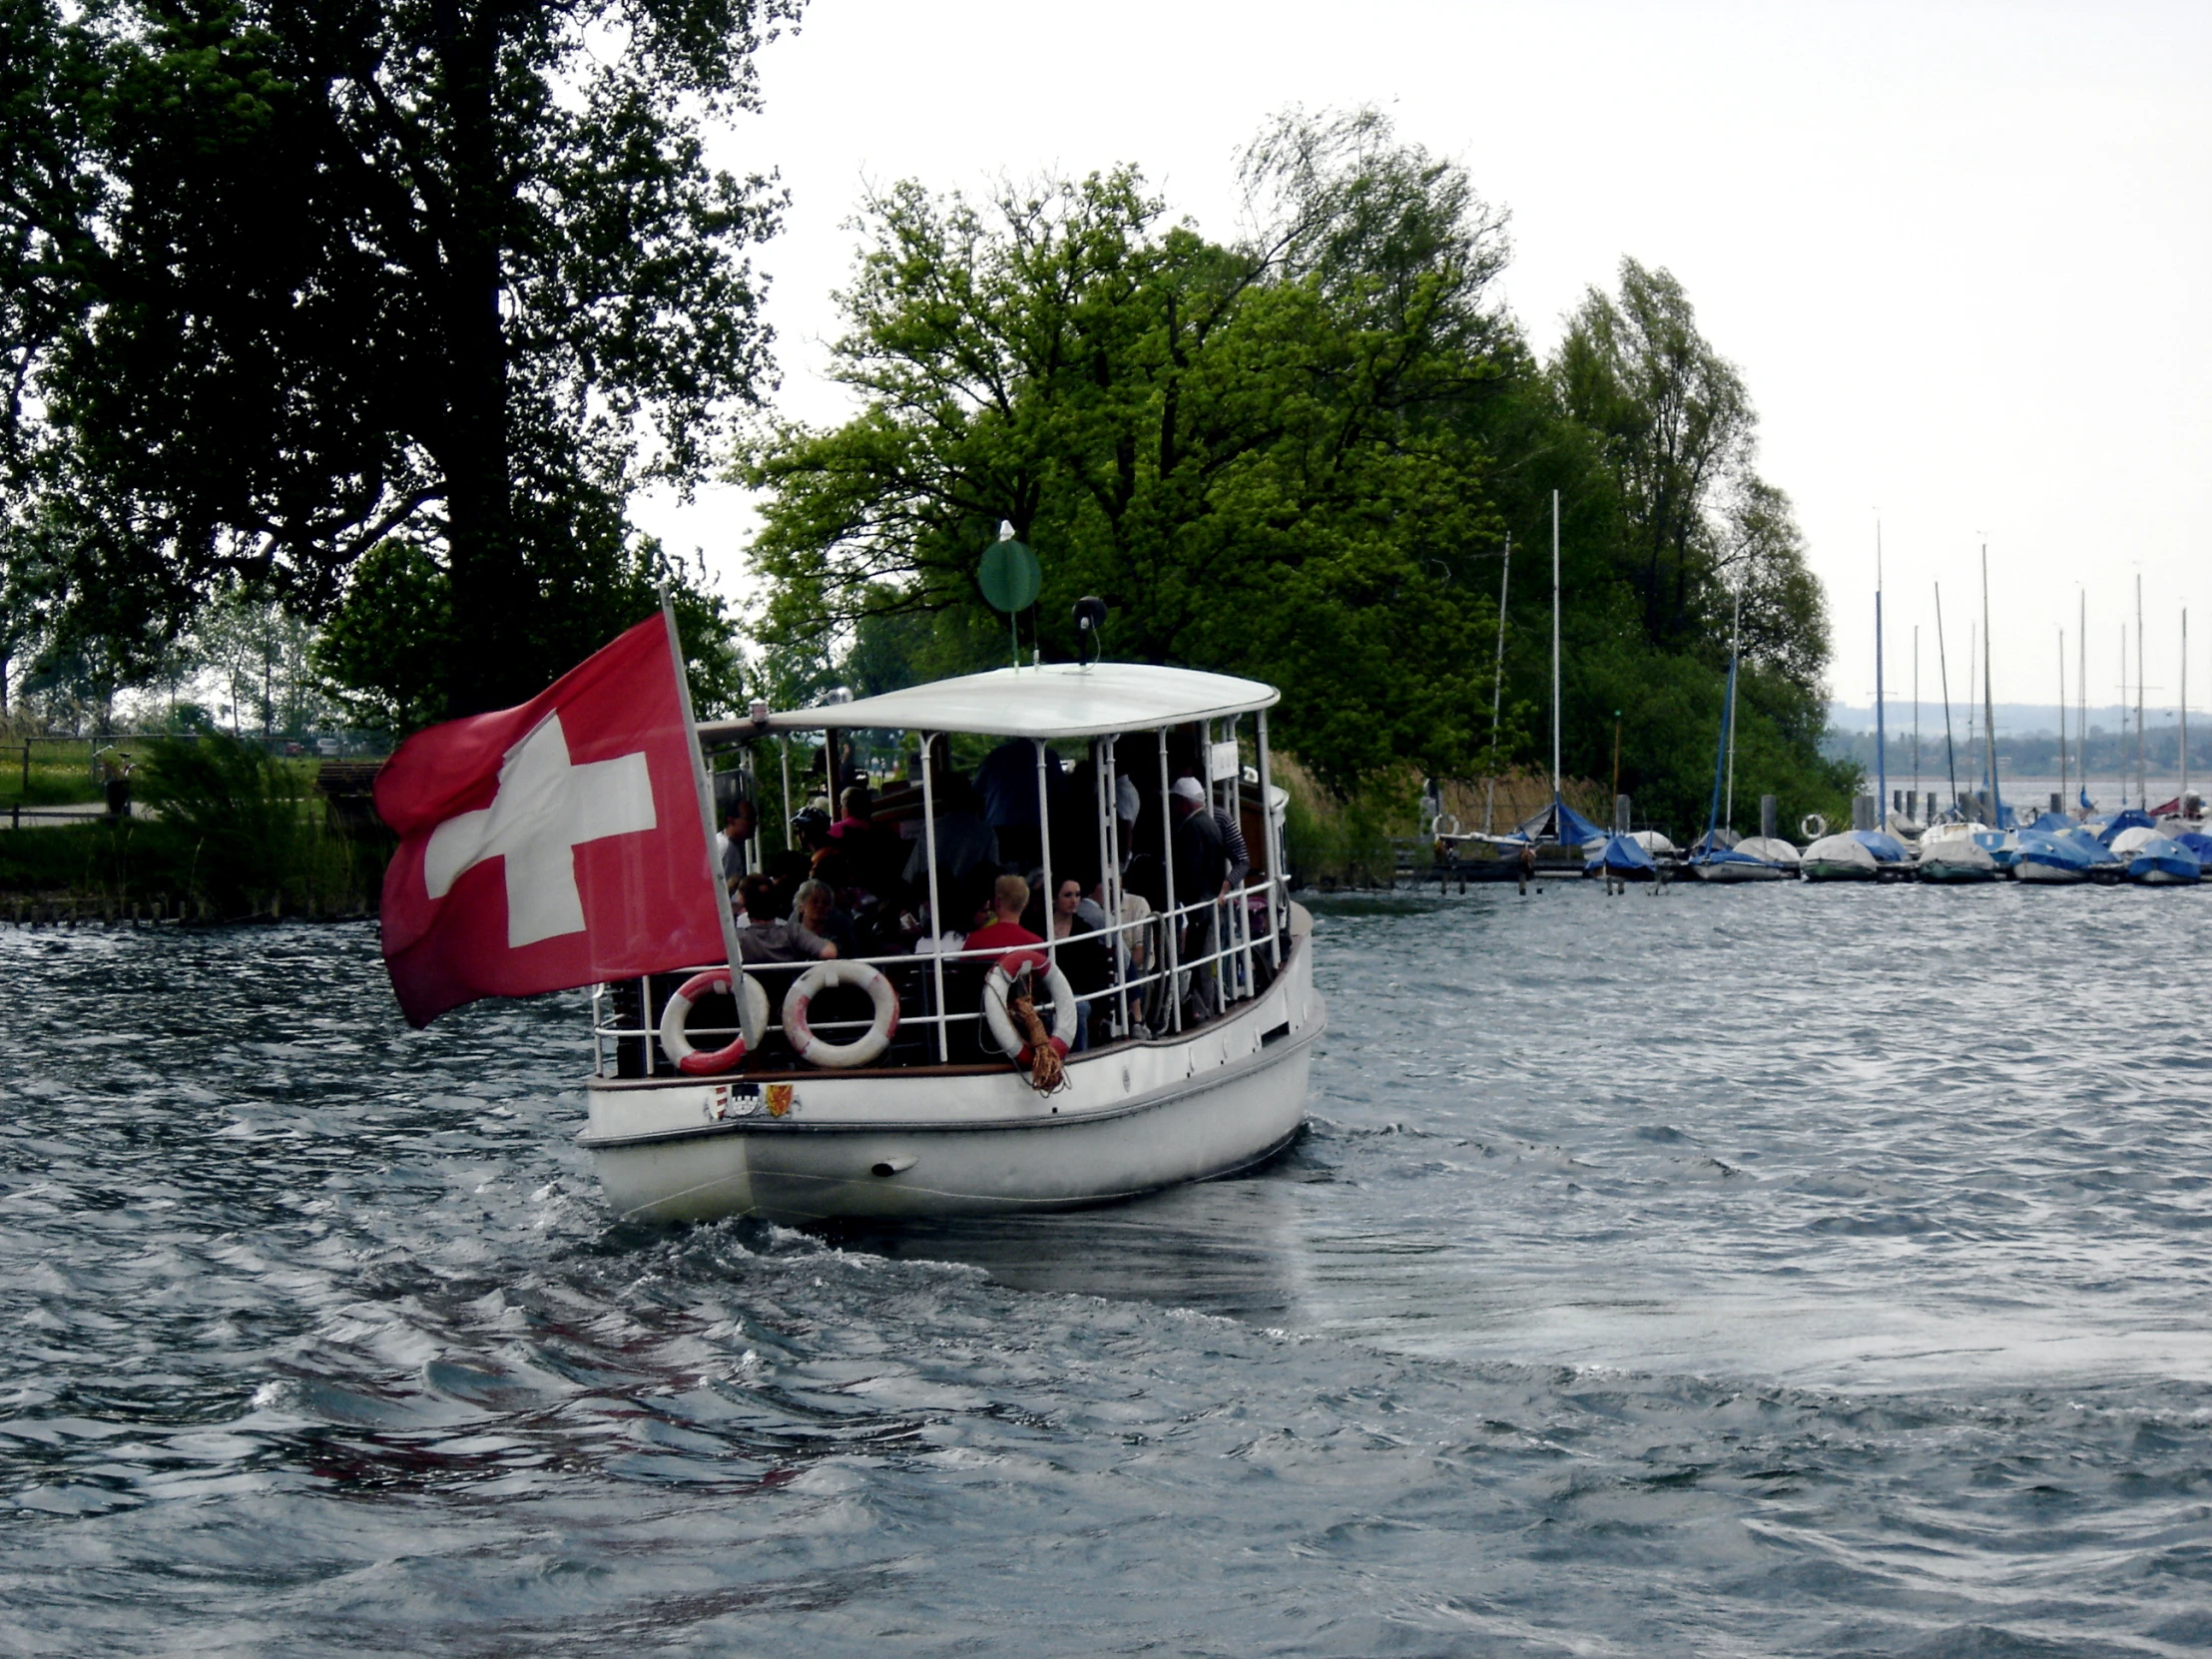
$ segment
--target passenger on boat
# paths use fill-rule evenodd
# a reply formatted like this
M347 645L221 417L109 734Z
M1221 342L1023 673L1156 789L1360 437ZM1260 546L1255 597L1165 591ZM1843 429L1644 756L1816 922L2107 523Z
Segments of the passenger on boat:
M1226 886L1228 862L1219 824L1206 806L1206 789L1194 777L1179 778L1171 790L1176 818L1171 850L1176 904L1192 907L1183 925L1178 960L1186 963L1211 954L1218 931L1215 920L1218 901ZM1190 971L1185 996L1185 1021L1196 1023L1213 1016L1215 965L1206 961Z
M794 924L783 915L777 899L777 883L765 874L752 874L740 881L739 895L746 908L747 925L738 930L738 944L743 964L776 964L836 957L837 946L804 926Z
M835 946L835 955L849 960L860 955L853 917L835 906L832 890L827 882L810 878L799 887L790 921L794 926L821 938Z
M872 831L871 812L873 797L867 785L853 785L844 790L839 799L841 816L829 827L829 835L834 839L845 839L848 835L865 836Z
M1080 883L1072 877L1059 881L1050 923L1054 955L1077 998L1078 1019L1073 1047L1078 1053L1087 1049L1091 1042L1090 1001L1108 988L1111 976L1108 952L1096 926L1081 913L1085 901Z
M964 948L970 951L990 949L1007 950L1043 944L1041 936L1021 924L1021 918L1029 899L1029 883L1019 875L1008 874L997 877L991 894L991 920L968 934Z
M726 813L720 843L720 864L727 890L734 892L747 869L748 846L757 830L757 812L752 800L740 797L732 801Z
M1019 867L1034 866L1042 855L1042 836L1040 831L1037 745L1025 739L1009 739L990 751L973 778L985 822L995 830L1003 861ZM1055 821L1064 816L1060 798L1063 776L1059 757L1047 747L1045 754L1048 807Z
M974 789L956 773L945 776L937 797L934 835L940 889L956 884L977 868L988 864L994 871L1001 863L998 838L978 812ZM901 875L916 904L926 900L928 886L927 839L917 837Z

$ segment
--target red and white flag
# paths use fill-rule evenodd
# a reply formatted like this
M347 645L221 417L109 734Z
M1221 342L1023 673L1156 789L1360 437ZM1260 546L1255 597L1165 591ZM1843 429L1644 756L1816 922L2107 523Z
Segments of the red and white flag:
M405 741L376 777L375 810L401 839L383 880L381 944L395 992L409 1022L420 1027L450 1008L484 996L520 996L725 959L728 907L712 857L695 738L670 620L658 616L629 630L528 704L428 728Z

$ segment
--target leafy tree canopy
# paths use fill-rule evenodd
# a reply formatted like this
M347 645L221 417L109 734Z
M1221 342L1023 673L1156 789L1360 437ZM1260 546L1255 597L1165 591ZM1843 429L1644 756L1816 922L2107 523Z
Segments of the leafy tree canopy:
M771 371L748 248L772 232L780 198L770 181L709 170L701 123L756 102L755 51L801 0L115 0L66 11L53 0L4 0L0 10L0 96L10 139L0 158L0 257L6 269L4 460L11 526L37 526L51 604L134 659L176 636L211 593L236 580L313 618L331 613L364 552L399 537L440 572L452 655L439 683L452 713L520 699L604 638L606 595L642 555L621 529L624 499L641 479L695 480Z
M868 197L832 372L855 394L854 416L827 430L771 423L754 431L737 472L766 502L754 556L768 581L763 642L862 686L986 665L1006 649L975 582L979 555L1003 519L1041 554L1046 586L1027 624L1047 656L1072 656L1071 601L1092 592L1108 601L1110 654L1253 674L1285 689L1275 736L1337 789L1405 762L1446 776L1548 761L1551 492L1561 499L1568 770L1606 777L1620 709L1624 786L1686 825L1709 787L1734 596L1744 590L1743 776L1755 749L1775 794L1832 810L1844 781L1817 759L1827 623L1787 500L1752 470L1754 417L1739 375L1701 336L1675 279L1626 263L1619 296L1592 291L1550 363L1537 362L1490 290L1508 256L1504 218L1481 202L1462 169L1403 143L1374 111L1333 118L1283 117L1245 153L1243 233L1222 243L1170 218L1133 168L999 189L980 202L905 182ZM1500 559L1514 545L1502 683L1496 680Z

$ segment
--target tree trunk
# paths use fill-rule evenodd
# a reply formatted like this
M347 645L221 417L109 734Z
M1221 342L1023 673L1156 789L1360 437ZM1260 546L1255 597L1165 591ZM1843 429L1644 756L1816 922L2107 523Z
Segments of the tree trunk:
M456 717L523 701L541 687L527 646L532 595L514 530L511 500L506 342L499 308L503 283L497 228L508 218L510 190L501 181L493 118L497 33L493 6L465 15L453 0L437 0L435 13L449 122L447 170L451 219L438 229L445 257L437 295L447 393L443 435L434 452L444 477L455 642L448 713Z

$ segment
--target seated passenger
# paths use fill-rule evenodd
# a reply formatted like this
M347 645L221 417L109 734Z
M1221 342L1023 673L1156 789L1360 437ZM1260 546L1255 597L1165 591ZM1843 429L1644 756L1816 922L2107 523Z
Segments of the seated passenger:
M775 882L764 873L744 876L738 892L746 911L747 923L737 931L742 964L776 964L836 957L836 946L807 928L793 924L780 913Z
M832 890L825 881L810 878L799 887L793 912L790 919L794 926L828 941L835 947L834 955L849 959L858 956L856 932L851 917L834 905Z
M988 949L1003 951L1043 944L1042 936L1021 925L1020 919L1029 899L1029 884L1021 876L1008 874L997 877L991 895L991 921L967 934L965 948L970 951Z
M872 793L866 785L854 785L845 789L840 797L841 816L829 827L829 834L833 838L842 839L851 834L865 835L872 830Z

